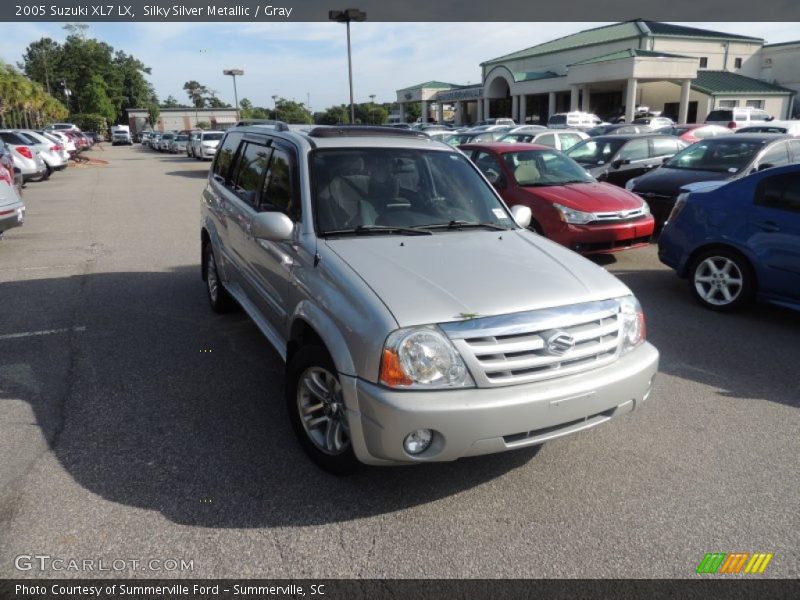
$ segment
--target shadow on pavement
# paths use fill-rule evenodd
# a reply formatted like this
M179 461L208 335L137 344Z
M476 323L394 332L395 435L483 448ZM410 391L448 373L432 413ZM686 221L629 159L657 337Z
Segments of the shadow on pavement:
M303 455L291 431L282 401L283 363L244 312L219 317L209 309L198 267L186 267L169 272L128 272L3 283L4 311L21 310L33 298L41 299L34 325L52 329L86 327L82 330L42 336L0 340L0 353L5 370L0 369L0 400L23 399L29 403L56 457L74 480L93 493L114 502L160 512L174 522L195 526L240 528L309 525L352 520L424 504L478 486L525 465L535 453L534 449L422 467L370 469L350 478L338 479L319 470ZM10 332L0 315L0 334Z

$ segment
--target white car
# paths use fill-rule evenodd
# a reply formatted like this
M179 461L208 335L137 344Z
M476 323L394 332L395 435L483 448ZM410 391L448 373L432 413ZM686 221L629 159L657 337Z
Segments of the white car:
M734 130L740 127L766 123L771 121L775 118L765 111L761 109L749 107L741 107L739 108L716 108L710 112L705 121L706 124L714 124L724 126Z
M45 163L48 177L55 171L59 171L64 170L67 166L69 157L64 155L65 150L60 143L46 137L44 135L31 130L20 130L16 132L25 139L29 141L31 146L37 150Z
M215 156L218 144L224 135L224 131L202 131L199 136L193 138L191 142L192 144L192 155L199 160L211 159Z
M548 129L538 129L530 131L514 131L510 132L499 139L500 142L513 143L525 143L538 144L548 146L564 152L581 141L590 137L588 134L582 131L565 129L550 130Z
M75 143L68 136L61 132L56 130L45 130L46 135L52 136L54 138L60 141L61 144L69 155L77 150Z
M5 169L0 168L0 240L5 231L14 227L20 226L24 223L25 207L23 202L18 194L13 181L8 175Z
M557 113L553 115L548 119L547 126L552 129L555 128L563 129L580 128L591 128L603 123L602 119L593 114L579 111L564 113Z

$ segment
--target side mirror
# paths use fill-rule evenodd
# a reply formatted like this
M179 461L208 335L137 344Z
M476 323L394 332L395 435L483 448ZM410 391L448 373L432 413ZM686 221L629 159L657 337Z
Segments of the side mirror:
M530 208L526 206L522 205L516 205L511 208L511 212L514 219L520 227L524 228L528 228L530 225L532 217L532 213Z
M257 213L251 221L250 233L254 238L272 241L284 241L292 238L294 230L294 224L289 217L280 212L273 211Z
M766 121L768 122L774 120L775 117L771 116L767 116L769 117L766 117Z
M622 165L627 164L625 159L616 159L611 163L611 167L615 169L619 169Z

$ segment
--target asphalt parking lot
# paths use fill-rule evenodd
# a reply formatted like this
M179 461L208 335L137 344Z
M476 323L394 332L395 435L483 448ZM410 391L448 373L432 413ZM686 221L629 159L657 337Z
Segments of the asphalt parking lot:
M243 312L218 317L208 308L199 267L199 196L209 164L135 147L106 148L107 166L73 168L26 188L27 222L0 241L0 557L0 577L128 576L161 577L691 577L706 552L774 552L765 577L800 576L800 360L800 314L763 305L740 315L716 315L696 305L685 283L657 261L655 245L599 261L633 288L645 308L649 340L661 350L661 369L653 394L641 410L592 430L547 444L538 453L528 450L421 467L370 469L344 480L327 475L307 460L293 438L281 400L283 364ZM16 568L17 556L35 554L70 560L192 560L192 571L135 568L93 573Z

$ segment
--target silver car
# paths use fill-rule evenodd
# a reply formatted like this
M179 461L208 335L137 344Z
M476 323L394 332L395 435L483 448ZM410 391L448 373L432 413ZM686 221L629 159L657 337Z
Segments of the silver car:
M194 157L200 160L211 159L214 157L218 146L224 135L223 131L202 131L199 136L192 139L192 153Z
M186 152L189 136L186 134L177 134L173 139L169 147L169 151L172 153L181 153Z
M285 401L293 428L303 448L321 467L338 474L354 471L360 463L379 465L443 461L531 446L595 426L638 408L649 396L658 365L659 352L646 341L643 311L629 288L599 266L527 229L532 214L526 206L508 208L487 181L461 152L413 131L375 127L315 128L306 134L256 125L229 129L219 148L202 195L202 271L211 308L222 313L238 302L286 362Z
M158 150L161 152L170 152L170 146L175 137L175 133L167 132L162 134L158 143Z
M39 152L30 142L19 134L12 130L0 130L0 137L10 150L15 167L19 169L25 182L33 180L42 180L48 176L46 165Z
M29 141L32 146L38 151L45 163L48 177L54 172L63 170L67 167L69 157L64 148L61 144L53 139L46 137L44 134L29 130L20 130L16 132L21 136Z
M23 202L18 194L13 181L3 168L0 166L0 239L2 239L4 232L14 227L20 226L24 223L25 207Z

